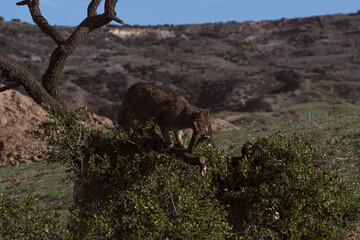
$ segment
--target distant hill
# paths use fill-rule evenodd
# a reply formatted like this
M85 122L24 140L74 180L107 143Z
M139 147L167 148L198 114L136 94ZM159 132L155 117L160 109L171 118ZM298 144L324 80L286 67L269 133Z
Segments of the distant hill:
M334 15L260 22L232 22L196 25L135 26L108 26L91 33L68 60L62 78L62 94L67 102L75 107L88 106L90 111L115 119L117 109L128 87L138 81L151 82L164 87L178 95L184 95L191 103L201 107L210 106L214 112L227 111L244 112L270 112L279 115L289 111L289 106L320 102L328 105L341 104L357 107L360 103L360 14ZM25 66L39 78L46 68L51 53L55 46L51 39L40 32L37 26L14 21L0 21L0 54L8 57ZM74 28L58 27L65 35L69 35Z

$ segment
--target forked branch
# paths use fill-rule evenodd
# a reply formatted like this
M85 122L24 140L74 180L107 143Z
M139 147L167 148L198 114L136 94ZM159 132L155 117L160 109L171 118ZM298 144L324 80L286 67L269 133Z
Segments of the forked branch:
M17 2L17 6L22 6L27 5L31 14L33 21L37 24L41 31L52 38L58 46L52 53L48 67L42 78L41 85L38 80L23 67L0 55L0 69L3 73L0 77L1 82L7 81L13 83L1 88L0 92L13 88L18 85L22 85L33 99L38 103L48 103L54 110L63 111L67 106L61 98L59 88L59 83L66 60L91 31L104 26L112 21L123 23L123 21L116 17L115 8L118 0L105 0L105 9L103 14L97 14L97 10L102 0L91 0L88 9L88 15L74 31L68 39L64 39L61 33L53 26L49 24L45 17L41 13L39 5L40 0L25 0Z
M114 20L118 22L123 23L122 21L116 17L115 8L117 0L106 0L105 5L105 12L99 16L96 11L101 1L99 0L92 0L88 7L88 17L84 19L69 38L61 45L56 48L52 54L49 65L45 73L42 78L42 84L46 91L57 100L61 101L58 85L64 66L66 60L73 52L76 48L85 38L90 32L103 26L104 26Z
M102 0L92 0L88 7L88 17L92 17L97 15L97 9L100 4Z
M54 40L57 45L61 45L65 40L60 32L54 27L48 23L48 22L43 16L40 10L39 5L39 0L25 0L17 3L18 6L27 5L30 11L33 21L38 25L42 32L49 36Z

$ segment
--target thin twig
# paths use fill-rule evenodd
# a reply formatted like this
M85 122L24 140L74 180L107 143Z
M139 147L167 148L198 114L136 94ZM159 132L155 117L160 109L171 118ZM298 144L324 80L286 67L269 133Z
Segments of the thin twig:
M27 0L22 1L15 4L19 6L26 5L28 4Z
M112 20L121 24L125 24L125 22L117 17L113 17Z
M172 195L168 189L167 190L167 191L170 197L172 203L175 211L178 216L180 216L180 214L178 213L174 202L173 199Z

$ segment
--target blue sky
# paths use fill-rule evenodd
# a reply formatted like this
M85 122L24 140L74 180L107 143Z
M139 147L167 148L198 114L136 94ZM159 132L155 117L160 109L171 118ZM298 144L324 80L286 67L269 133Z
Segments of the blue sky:
M240 22L248 20L273 20L283 18L305 17L309 16L342 13L354 13L360 10L360 0L126 0L119 0L117 7L118 16L128 24L148 25L167 24L186 24L193 23L224 22L235 20ZM79 24L86 16L86 9L90 0L40 0L40 6L44 16L48 19L51 24L59 25L74 26ZM28 9L24 6L16 6L16 2L21 0L0 0L0 16L4 17L6 21L16 18L26 22L32 23Z

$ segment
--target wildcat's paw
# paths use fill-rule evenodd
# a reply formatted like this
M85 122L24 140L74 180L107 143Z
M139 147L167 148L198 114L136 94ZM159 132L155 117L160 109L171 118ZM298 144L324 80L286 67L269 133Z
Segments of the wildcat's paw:
M174 143L171 141L169 142L165 142L166 147L169 149L173 147L174 147Z

